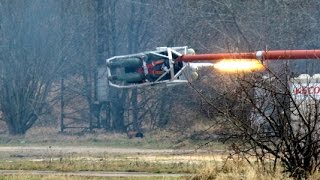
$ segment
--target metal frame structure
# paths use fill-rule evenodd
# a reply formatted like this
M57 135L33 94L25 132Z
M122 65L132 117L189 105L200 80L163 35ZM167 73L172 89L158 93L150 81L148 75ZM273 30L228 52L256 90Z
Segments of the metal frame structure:
M174 70L174 65L175 61L174 56L179 57L183 56L183 55L187 54L188 47L187 46L183 46L181 47L158 47L155 51L151 51L137 54L120 56L115 56L106 60L107 68L108 84L113 87L120 88L132 88L137 87L150 86L164 83L169 86L171 85L175 85L188 82L188 80L183 80L179 79L183 72L189 65L190 64L182 62L184 63L182 67L179 71L175 73ZM114 82L109 78L113 76L113 74L111 68L107 65L119 59L131 57L142 57L146 55L144 54L152 54L169 60L169 67L168 71L166 71L159 77L154 81L150 82L138 83L133 83L127 84L123 83L119 84ZM146 61L142 59L142 66L144 74L144 75L148 75L148 70ZM170 79L168 80L163 80L163 78L168 74L170 74Z

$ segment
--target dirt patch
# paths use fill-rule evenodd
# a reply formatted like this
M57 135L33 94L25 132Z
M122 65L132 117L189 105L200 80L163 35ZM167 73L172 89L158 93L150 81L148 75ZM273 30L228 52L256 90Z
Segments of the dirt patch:
M127 148L123 148L101 147L86 147L78 146L62 147L54 146L56 147L50 146L49 147L41 146L22 147L16 146L3 146L1 147L0 148L0 152L33 152L54 153L62 153L60 152L69 153L80 153L78 154L87 153L94 153L92 154L101 153L121 153L125 154L138 153L148 154L149 153L167 153L176 154L174 153L181 154L186 153L203 152L207 152L205 151L185 150L163 149L149 149Z
M66 176L75 176L94 177L177 177L192 176L192 174L178 174L158 173L157 174L151 173L131 172L98 172L94 171L76 172L68 172L48 171L36 171L16 170L0 170L0 175L47 175Z

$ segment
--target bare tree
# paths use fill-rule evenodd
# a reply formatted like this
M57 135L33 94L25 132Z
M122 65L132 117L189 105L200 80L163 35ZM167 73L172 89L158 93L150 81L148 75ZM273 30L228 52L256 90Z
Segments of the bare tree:
M319 102L316 91L302 90L306 92L297 95L293 93L294 90L288 84L289 80L287 68L284 67L277 71L269 69L264 73L260 73L236 75L231 75L229 80L225 79L226 75L223 76L224 87L215 86L216 96L210 98L205 96L207 103L218 112L225 122L231 124L232 131L225 131L224 138L236 140L232 145L236 153L242 154L247 157L250 156L254 157L265 166L272 160L274 170L279 163L283 166L285 171L289 173L293 178L302 179L318 171L320 163L320 143L319 134L320 130L319 111ZM304 82L304 88L313 87L308 85L312 81Z
M2 114L2 119L6 122L10 134L24 134L39 118L43 113L47 113L46 109L48 106L47 97L49 93L52 82L56 79L56 75L62 64L62 59L58 58L59 55L54 53L59 47L56 42L59 36L59 31L55 31L58 27L55 20L55 8L49 9L48 7L43 9L43 3L51 3L42 1L27 2L13 1L0 1L1 15L1 45L0 47L1 55L0 59L1 63L1 78L0 101L0 106ZM56 3L52 2L52 7L55 7ZM42 48L50 46L50 48Z

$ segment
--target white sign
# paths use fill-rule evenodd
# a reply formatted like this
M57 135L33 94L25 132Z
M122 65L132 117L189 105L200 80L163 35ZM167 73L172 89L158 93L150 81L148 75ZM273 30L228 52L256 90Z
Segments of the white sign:
M320 100L320 83L292 83L291 86L290 91L291 89L291 93L293 96L294 97L299 99L304 98L302 99L311 98L315 99Z

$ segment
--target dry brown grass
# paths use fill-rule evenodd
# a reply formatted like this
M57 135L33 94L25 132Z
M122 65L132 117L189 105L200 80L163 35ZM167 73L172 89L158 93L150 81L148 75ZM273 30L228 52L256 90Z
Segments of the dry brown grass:
M180 132L177 132L161 130L149 132L144 132L144 138L135 138L129 139L125 133L115 133L107 132L104 130L94 130L94 132L81 133L72 134L74 133L59 133L59 127L34 127L29 130L26 135L22 136L10 136L7 134L0 134L0 145L28 146L79 146L122 147L144 148L155 149L196 149L207 142L207 140L195 140L191 139L188 135L183 136ZM207 149L217 149L222 150L226 149L224 145L219 142L215 142L208 147L206 146Z
M246 161L238 159L234 159L232 160L228 160L221 165L221 163L208 163L201 169L199 171L192 179L195 180L235 180L241 179L250 180L286 180L293 180L285 174L280 170L280 168L275 172L269 171L269 172L264 170L260 167L257 165L251 165Z
M111 180L120 180L118 179L127 180L142 180L140 179L149 180L172 180L185 179L187 178L179 177L101 177L75 176L71 176L65 175L67 176L57 175L8 175L4 176L0 176L0 179L3 180L47 180L102 180L106 179Z

